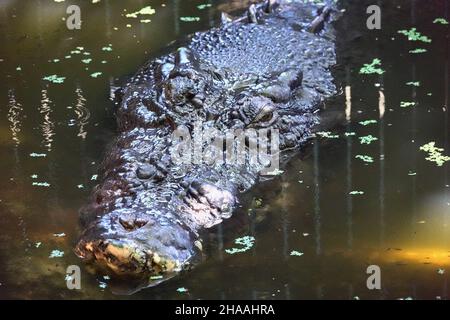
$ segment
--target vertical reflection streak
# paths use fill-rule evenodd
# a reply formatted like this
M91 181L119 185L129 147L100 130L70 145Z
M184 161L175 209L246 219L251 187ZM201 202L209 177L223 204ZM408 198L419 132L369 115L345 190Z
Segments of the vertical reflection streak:
M179 0L173 0L173 5L174 21L175 35L178 36L180 32L180 26L179 17L180 19L179 12Z
M319 173L319 142L317 137L314 142L314 200L314 217L315 233L316 251L316 255L321 255L322 250L321 245L321 228L320 205L320 196Z
M83 91L78 85L75 91L77 98L77 100L74 111L77 117L77 118L76 122L79 129L77 136L83 138L81 139L85 140L87 135L87 131L85 130L85 126L89 123L90 113L86 106L86 100L84 96L83 95Z
M346 193L347 219L347 248L351 251L353 244L353 203L351 193L353 187L352 184L352 139L353 139L350 135L346 135L346 147L347 151L346 158L346 172L347 170L346 179L347 188ZM346 105L345 111L347 123L346 124L346 128L347 132L351 132L351 111L352 107L351 102L350 70L346 66L346 73L347 85L345 89Z
M22 119L21 121L23 109L21 104L16 99L14 91L10 89L8 96L8 111L7 118L10 124L10 129L13 142L16 147L21 143L19 136L21 130L22 124Z
M380 221L380 245L383 246L385 237L385 139L384 135L385 129L384 115L385 109L385 98L382 88L379 92L379 155L380 162L379 171L379 199ZM382 84L383 79L381 79Z
M51 120L50 116L52 112L51 106L52 102L49 98L47 89L42 89L41 94L41 103L39 107L39 111L43 116L43 122L40 127L41 127L43 139L43 145L49 153L52 149L53 137L55 135L54 130L54 124Z

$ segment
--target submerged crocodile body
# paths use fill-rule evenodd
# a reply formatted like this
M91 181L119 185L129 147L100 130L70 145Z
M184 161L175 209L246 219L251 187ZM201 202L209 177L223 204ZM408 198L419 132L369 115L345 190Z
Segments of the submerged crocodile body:
M171 153L175 143L174 133L179 126L192 133L195 122L222 133L232 129L274 129L279 135L278 151L297 150L310 137L316 124L321 103L336 91L329 68L335 64L335 50L332 26L328 23L331 9L299 1L269 0L263 3L251 6L245 16L232 20L224 14L222 26L192 36L188 45L145 65L122 89L120 106L117 113L119 136L104 162L104 170L100 184L94 189L90 202L82 211L82 219L85 229L76 248L77 255L86 260L95 262L116 274L145 274L157 279L165 279L192 265L202 253L201 236L203 231L230 217L237 206L239 194L248 190L261 178L262 164L194 163L188 167L175 163Z

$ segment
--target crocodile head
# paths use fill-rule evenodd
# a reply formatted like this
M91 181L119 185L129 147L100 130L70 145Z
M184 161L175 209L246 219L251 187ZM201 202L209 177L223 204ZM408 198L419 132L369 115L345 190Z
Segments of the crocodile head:
M122 100L117 113L120 135L106 157L101 183L96 187L84 212L85 227L76 249L78 256L106 267L115 274L169 276L192 265L202 250L201 234L231 216L238 204L239 193L249 190L260 177L267 163L256 162L230 163L222 161L205 162L197 155L217 152L222 156L229 151L221 145L214 149L207 142L219 137L225 140L229 132L252 130L257 133L263 132L272 143L277 136L278 148L269 147L273 155L288 149L298 149L311 135L314 126L318 121L317 113L320 104L325 98L336 93L329 67L336 62L332 38L311 33L301 23L314 20L317 6L301 2L287 1L276 8L265 6L249 9L249 19L231 22L206 32L196 34L188 45L147 64L124 86ZM173 150L182 145L191 145L198 128L204 129L200 145L178 153L191 159L189 164L174 161ZM232 146L250 150L254 136L248 135L242 140L231 138ZM180 130L188 134L189 138L176 139ZM255 145L259 147L265 143L257 141Z

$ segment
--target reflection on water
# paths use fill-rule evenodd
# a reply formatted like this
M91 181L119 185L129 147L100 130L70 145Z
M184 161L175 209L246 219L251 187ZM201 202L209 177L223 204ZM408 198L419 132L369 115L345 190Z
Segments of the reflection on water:
M53 128L54 130L54 124L51 120L51 115L52 111L51 107L52 101L49 99L48 94L46 89L42 89L41 98L41 103L39 107L39 111L43 118L43 122L40 127L42 132L43 139L42 144L49 153L51 150L54 133Z
M21 104L16 100L13 90L10 90L8 96L9 100L7 117L10 124L11 135L13 141L16 146L20 144L19 134L21 130L21 125L22 125L21 121L22 113L23 109Z
M450 184L447 163L440 167L426 160L419 147L433 140L449 155L449 26L432 23L438 16L449 20L449 2L443 1L380 1L384 23L380 32L365 29L365 2L353 0L342 1L346 16L337 24L339 63L334 74L343 94L327 102L323 121L334 124L326 128L333 138L317 137L288 164L283 174L272 181L262 183L242 198L242 206L231 220L212 229L205 241L206 260L196 268L157 286L128 296L113 296L111 279L81 264L72 251L79 232L78 213L96 182L98 169L108 144L114 136L114 111L108 93L149 58L161 54L166 46L188 34L217 24L220 10L230 11L245 6L247 1L137 1L78 1L83 15L82 30L69 32L65 27L65 4L47 0L33 1L12 0L0 2L0 42L9 44L0 48L0 146L2 153L0 191L0 297L37 298L140 298L160 299L237 298L260 299L340 298L345 299L413 298L448 299L448 274L450 270ZM82 267L82 291L69 291L65 284L65 268L73 263ZM380 265L382 272L382 291L371 291L366 288L366 267L371 264ZM233 246L234 239L246 235L255 237L255 247L244 253L229 256L225 251ZM411 42L396 31L413 27L431 38L433 43ZM380 75L360 75L359 68L378 57L386 73ZM147 23L124 16L148 5L156 10ZM65 78L61 83L53 83L42 79L54 75ZM180 17L200 17L198 22L183 22ZM415 102L415 107L402 108L400 102ZM426 49L426 53L409 53L418 48ZM50 258L53 252L63 256Z

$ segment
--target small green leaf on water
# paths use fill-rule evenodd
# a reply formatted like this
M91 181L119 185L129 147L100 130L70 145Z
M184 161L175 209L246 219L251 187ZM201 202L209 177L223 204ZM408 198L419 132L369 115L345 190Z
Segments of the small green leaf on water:
M365 193L362 191L358 191L357 190L349 192L350 195L362 195Z
M359 137L360 141L361 144L365 144L369 145L370 144L374 141L378 140L379 139L371 135L366 135L368 136L363 136Z
M151 15L155 14L155 10L150 6L147 6L135 12L127 14L126 15L127 18L137 18L139 14L140 15Z
M443 275L445 273L445 269L439 268L437 271L438 274Z
M96 78L100 76L101 74L102 76L102 72L94 72L96 73L93 73L90 75L92 78Z
M445 150L443 148L439 148L435 146L435 142L433 141L432 141L420 147L420 151L421 150L428 153L428 157L426 157L426 160L433 162L435 162L437 166L442 166L445 162L450 161L450 156L445 156L441 153Z
M35 244L35 248L39 248L41 246L42 242L36 242Z
M59 250L52 250L52 251L49 256L49 258L59 258L64 256L64 252Z
M373 163L374 161L372 157L371 156L363 155L356 155L355 158L358 159L362 160L364 162L369 163Z
M302 256L303 254L304 253L294 250L290 252L290 255L293 256Z
M422 48L415 48L417 49L410 50L409 53L414 54L418 54L427 52L427 50Z
M184 22L196 22L200 21L200 17L193 17L188 16L184 17L180 17L180 20Z
M401 101L400 103L400 107L403 108L412 107L416 105L416 103L414 102Z
M430 92L426 94L428 95L426 96L430 96L434 95Z
M112 46L110 43L108 46L106 46L102 47L102 51L109 52L113 51Z
M50 184L46 182L34 182L33 181L32 186L47 187L50 187Z
M212 6L211 4L201 4L196 7L200 10L205 10L203 9L208 8Z
M414 82L407 82L406 85L411 86L419 87L420 86L420 82L418 81Z
M418 32L416 28L412 28L408 30L399 30L398 33L402 34L406 36L407 36L409 41L419 41L427 43L431 43L432 41L431 39L424 35L423 35L419 32Z
M267 172L266 175L277 176L283 174L284 172L283 170L279 170L277 167L276 169L270 172Z
M436 18L433 22L434 24L438 24L447 25L450 23L444 18Z
M53 236L56 237L64 237L67 235L64 233L54 233Z
M239 238L235 239L234 243L242 246L241 248L237 248L227 249L225 251L226 253L231 254L241 253L249 250L253 247L255 240L256 239L252 236L246 236Z
M33 153L35 152L29 154L31 158L32 157L46 157L46 154L44 153Z
M334 139L339 138L339 135L333 134L332 133L327 131L328 132L323 131L321 132L316 132L316 135L320 137L325 138Z
M371 124L376 124L377 122L377 120L369 119L371 120L367 120L359 122L360 125L367 126Z
M61 77L56 75L52 75L48 76L42 77L44 78L42 79L56 84L59 84L63 83L66 78L65 77Z
M86 59L83 59L82 62L86 64L88 64L93 60L90 58Z
M347 137L351 136L355 136L357 134L354 132L346 132L343 134Z
M184 293L188 291L189 290L184 287L180 287L179 289L178 287L176 291L180 293Z
M19 65L16 69L17 71L21 71L22 69Z
M97 180L98 176L97 174L91 176L91 181L93 181Z
M364 64L362 68L360 69L359 73L362 74L383 74L385 71L379 67L381 67L381 60L377 58L376 58L369 64Z
M415 172L409 171L408 174L408 176L415 176L418 174Z

